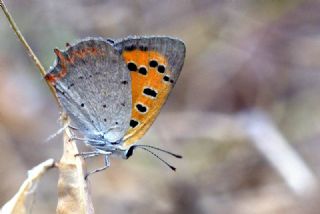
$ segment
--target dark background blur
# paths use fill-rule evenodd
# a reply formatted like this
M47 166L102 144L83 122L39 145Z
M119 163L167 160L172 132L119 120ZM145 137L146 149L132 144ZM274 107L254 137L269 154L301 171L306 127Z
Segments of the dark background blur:
M177 160L163 156L178 168L174 174L156 159L141 151L136 151L134 156L126 161L113 158L109 169L90 178L92 194L96 213L180 213L189 214L234 213L238 214L301 213L320 213L318 182L320 173L320 97L320 1L298 0L177 0L173 1L165 0L109 0L9 0L7 5L25 37L48 70L54 60L53 47L64 48L66 42L73 42L88 36L119 38L129 35L170 35L184 40L187 48L187 56L179 81L160 115L148 133L140 142L156 146L182 154L185 159ZM44 81L10 28L5 18L1 12L0 22L0 205L13 196L26 176L27 170L49 158L59 159L62 153L61 135L46 143L46 138L59 129L58 108ZM34 204L34 213L54 213L57 201L57 170L51 170L40 182ZM89 162L89 168L96 168L104 163L98 158Z

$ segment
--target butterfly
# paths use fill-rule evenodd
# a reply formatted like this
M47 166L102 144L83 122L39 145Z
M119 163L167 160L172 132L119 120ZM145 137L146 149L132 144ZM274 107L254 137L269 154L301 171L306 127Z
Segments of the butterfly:
M141 148L154 155L173 169L175 169L149 149L154 149L165 152L179 158L180 156L150 145L141 145L135 144L146 132L151 126L168 97L178 78L184 62L186 48L182 41L174 38L157 36L147 37L136 37L132 36L123 39L115 40L100 38L87 38L73 45L67 44L67 50L53 49L57 57L54 65L45 76L46 81L54 88L60 104L71 120L70 128L80 133L84 138L73 137L82 141L94 148L92 152L85 152L78 154L86 158L101 155L105 155L105 166L94 171L92 173L100 171L110 166L109 156L115 154L127 159L132 155L135 148Z

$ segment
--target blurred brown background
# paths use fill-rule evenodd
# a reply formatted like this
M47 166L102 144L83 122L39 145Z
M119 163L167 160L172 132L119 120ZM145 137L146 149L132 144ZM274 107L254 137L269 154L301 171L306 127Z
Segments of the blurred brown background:
M7 5L24 35L47 69L54 61L53 47L64 48L66 42L73 42L88 36L119 38L129 35L170 35L184 40L187 48L187 56L179 81L159 117L148 133L140 142L156 146L182 154L185 159L179 160L163 157L178 168L174 174L157 160L142 151L136 151L134 156L126 161L113 158L109 169L90 178L92 194L96 213L180 213L189 214L234 213L238 214L301 213L320 213L318 184L320 172L320 97L320 1L298 0L183 0L179 1L133 0L68 0L9 0ZM61 135L46 143L46 138L59 129L58 108L44 81L11 30L2 12L0 20L0 205L4 204L15 193L26 176L27 170L48 158L60 159L62 151ZM57 170L51 170L39 183L37 195L34 201L33 213L54 213L57 201ZM96 168L104 163L98 158L89 162L89 168Z

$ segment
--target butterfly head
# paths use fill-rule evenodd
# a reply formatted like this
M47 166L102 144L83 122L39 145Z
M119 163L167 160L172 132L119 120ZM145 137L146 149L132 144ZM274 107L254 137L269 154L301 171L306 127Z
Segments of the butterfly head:
M131 147L128 148L130 149L125 150L123 154L123 158L126 159L127 159L133 155L133 152L136 147L135 146L131 146Z

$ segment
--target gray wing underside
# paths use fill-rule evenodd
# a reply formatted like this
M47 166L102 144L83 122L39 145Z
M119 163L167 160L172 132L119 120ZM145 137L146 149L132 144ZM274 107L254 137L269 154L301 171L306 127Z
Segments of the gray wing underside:
M145 47L149 50L153 50L158 52L162 54L167 58L170 71L171 69L172 74L171 78L176 82L178 78L184 62L185 55L186 49L184 44L181 40L174 38L163 36L156 36L152 37L148 36L145 37L141 36L131 36L120 40L116 40L114 46L120 51L133 46L137 48L145 48Z
M125 64L119 52L113 48L111 44L105 40L97 38L92 38L80 42L72 46L62 53L67 57L76 51L80 52L89 48L95 48L101 53L96 56L90 54L67 65L66 68L67 72L65 76L56 83L57 94L64 109L70 117L73 125L89 138L96 138L99 134L114 131L119 139L124 136L128 128L131 115L131 80ZM58 59L55 67L49 71L49 73L56 74L60 72L61 66Z

